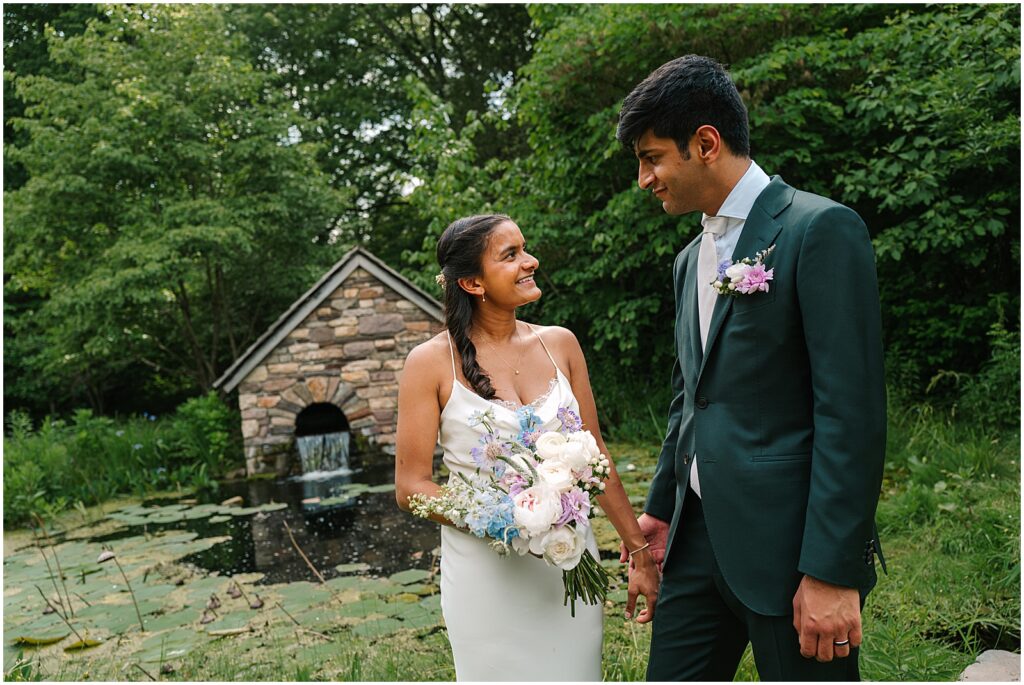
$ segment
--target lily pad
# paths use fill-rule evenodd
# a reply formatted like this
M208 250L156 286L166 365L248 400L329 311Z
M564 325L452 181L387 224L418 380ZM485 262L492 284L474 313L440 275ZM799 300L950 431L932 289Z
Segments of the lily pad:
M209 519L209 523L213 524L217 524L232 520L232 517L229 515L225 515L220 514L213 516Z
M221 614L220 618L202 627L208 634L222 634L220 635L231 634L222 631L236 631L243 628L247 631L249 627L250 616L246 614L236 612L231 614Z
M360 590L367 583L364 579L358 576L342 576L328 580L326 585L337 591L351 589L355 589Z
M361 562L354 563L342 564L335 567L336 571L343 574L363 572L371 569L371 565Z
M403 585L407 585L420 582L430 578L430 572L422 569L409 569L394 574L389 577L389 581Z
M81 640L78 640L63 648L65 652L82 651L89 648L101 645L103 641L86 637Z
M402 622L396 619L389 618L368 621L358 624L351 629L354 634L364 637L381 637L392 634L400 630L404 627Z
M378 485L366 488L365 491L367 493L378 493L393 492L396 487L394 483L386 483L384 484Z
M65 628L63 632L54 632L47 634L41 632L35 635L17 635L12 638L12 643L18 645L41 646L55 643L60 641L69 635L70 631Z
M257 508L261 511L266 512L271 512L280 510L288 508L288 503L283 503L273 502L261 505Z
M429 613L424 613L419 615L403 619L403 627L419 629L419 628L434 627L441 624L441 619L439 614Z
M165 662L171 659L180 657L186 654L198 645L200 640L200 634L188 627L155 634L143 641L138 651L132 655L134 659L144 662Z
M262 511L261 507L249 507L231 508L229 513L233 516L246 516L255 514Z
M374 615L388 615L389 611L387 603L377 599L371 599L345 604L335 609L337 616L347 617L362 618Z
M295 582L274 589L280 598L281 604L291 613L314 605L323 603L331 599L331 594L327 589L315 584L303 581Z

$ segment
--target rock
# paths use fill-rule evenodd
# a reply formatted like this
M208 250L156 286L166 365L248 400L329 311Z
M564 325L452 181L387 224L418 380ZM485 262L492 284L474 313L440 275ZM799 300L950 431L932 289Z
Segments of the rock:
M988 650L979 655L976 661L961 674L958 680L965 682L1000 682L1019 681L1021 676L1021 655L1003 650Z

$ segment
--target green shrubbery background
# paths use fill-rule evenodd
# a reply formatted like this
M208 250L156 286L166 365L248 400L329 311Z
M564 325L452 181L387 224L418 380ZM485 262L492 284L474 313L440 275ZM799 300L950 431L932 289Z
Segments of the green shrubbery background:
M69 420L47 419L34 429L31 420L25 413L12 412L8 415L4 445L4 526L28 523L32 512L48 517L68 507L98 504L124 492L142 496L151 491L186 487L195 490L216 488L214 477L240 464L241 446L236 427L241 418L213 392L184 402L171 417L142 416L124 420L96 416L88 409L77 410Z

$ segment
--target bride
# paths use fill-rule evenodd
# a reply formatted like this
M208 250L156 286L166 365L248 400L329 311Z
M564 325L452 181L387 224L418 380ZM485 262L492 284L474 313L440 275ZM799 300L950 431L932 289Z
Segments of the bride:
M606 455L584 356L575 335L565 328L534 326L516 319L516 308L542 296L533 278L539 261L527 252L521 229L507 216L494 214L461 218L447 227L437 245L447 330L410 351L400 378L396 462L396 497L401 508L409 510L409 496L419 493L429 497L438 494L439 486L433 481L432 458L437 440L444 451L444 462L454 478L457 471L469 475L477 470L470 451L479 444L482 428L471 426L468 417L475 412L490 411L501 432L516 434L520 428L516 411L529 406L548 431L558 429L557 410L566 408L576 412ZM458 681L601 681L602 606L577 603L575 619L563 602L562 570L531 555L499 557L484 540L457 529L441 516L433 516L442 526L441 567L441 605L453 653ZM648 605L635 619L644 624L652 619L660 579L658 571L613 465L604 494L596 499L630 551L631 568L626 616L631 617L638 594L644 595ZM599 559L592 531L588 532L588 549Z

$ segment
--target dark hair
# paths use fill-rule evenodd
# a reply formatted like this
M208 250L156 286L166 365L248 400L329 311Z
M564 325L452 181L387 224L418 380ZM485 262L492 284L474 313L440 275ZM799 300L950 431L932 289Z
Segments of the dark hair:
M622 145L632 150L639 138L650 128L657 137L673 139L685 159L689 157L688 142L701 125L715 126L731 153L745 157L750 155L749 130L747 111L734 84L723 65L710 58L697 55L685 55L662 65L641 82L625 99L620 111L616 137Z
M445 323L453 342L461 357L463 374L475 392L485 399L493 399L496 394L489 377L479 365L476 359L476 349L469 336L476 299L459 286L458 279L479 275L481 271L481 258L491 233L496 226L511 219L503 214L487 214L461 218L453 222L444 230L437 244L437 259L444 277L444 309Z

